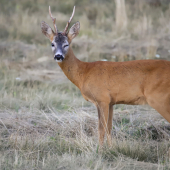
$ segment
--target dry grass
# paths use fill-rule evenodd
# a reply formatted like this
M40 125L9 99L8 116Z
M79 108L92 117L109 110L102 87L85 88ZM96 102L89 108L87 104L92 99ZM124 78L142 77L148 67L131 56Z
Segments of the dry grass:
M79 20L81 24L81 28L80 35L74 40L72 45L75 53L78 58L85 61L105 60L114 61L123 61L139 59L165 59L169 60L170 39L169 20L170 9L168 0L158 0L155 4L155 0L144 1L136 0L120 1L121 13L118 9L116 15L116 6L115 2L110 0L104 1L91 1L81 0L83 1L70 0L66 1L52 0L48 3L44 0L24 0L20 1L18 0L10 1L0 0L0 55L1 59L0 66L0 169L29 169L40 170L85 169L130 169L170 169L169 159L170 159L169 141L170 129L169 123L164 120L158 113L149 107L117 105L114 108L113 133L112 131L113 141L111 149L105 144L103 150L99 150L98 146L97 131L97 115L95 107L88 103L83 99L79 90L67 80L63 73L52 59L52 54L48 40L41 34L40 27L40 22L44 20L51 25L51 21L48 15L48 4L52 7L53 14L57 19L57 25L60 30L63 29L70 15L73 6L76 5L76 12L73 22ZM124 27L124 29L118 29L118 27Z
M169 144L170 126L160 115L151 108L147 107L116 105L114 112L115 112L113 130L113 140L112 147L108 148L107 143L101 151L98 147L97 130L97 115L95 107L90 106L86 103L82 104L80 94L73 89L69 89L68 85L62 85L38 81L28 80L23 81L15 79L15 73L5 69L2 64L1 70L5 71L1 78L1 88L0 92L1 98L0 123L0 154L1 160L0 165L1 169L5 168L12 169L29 169L34 167L36 169L87 169L118 169L120 168L133 169L131 168L152 169L158 168L163 169L169 166ZM72 93L75 94L73 98Z
M149 109L151 113L150 120L143 117L148 117L147 108L143 109L139 107L130 109L130 108L125 109L120 108L115 110L115 115L113 131L113 141L111 149L105 146L101 152L98 148L97 129L97 114L93 107L85 107L77 109L72 108L67 111L58 112L50 107L48 112L34 108L35 109L28 109L24 107L17 112L11 110L7 110L0 111L1 143L0 142L1 156L1 169L5 168L18 169L30 168L34 167L36 169L60 169L61 167L67 169L104 169L123 168L130 169L134 168L149 169L162 169L169 166L169 133L169 126L161 116ZM133 116L133 120L130 120Z

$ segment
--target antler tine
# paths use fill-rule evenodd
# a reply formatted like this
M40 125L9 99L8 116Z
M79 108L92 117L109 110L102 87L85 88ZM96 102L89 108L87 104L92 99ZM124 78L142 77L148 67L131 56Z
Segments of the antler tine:
M75 12L75 6L74 6L72 14L68 22L67 23L67 24L63 32L63 36L64 34L65 36L68 29L69 25L70 24Z
M52 20L54 27L56 35L58 31L57 28L57 27L55 23L56 21L56 17L55 19L52 15L50 5L49 8L49 13Z
M74 15L75 11L75 6L74 6L72 14L69 20L69 24L70 23Z

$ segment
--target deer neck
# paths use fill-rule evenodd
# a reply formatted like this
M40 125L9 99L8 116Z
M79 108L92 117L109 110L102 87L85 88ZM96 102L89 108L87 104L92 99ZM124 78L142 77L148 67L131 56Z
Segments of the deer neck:
M71 48L70 46L68 53L66 55L64 60L60 63L58 63L58 64L62 70L69 80L73 83L80 89L82 80L83 78L83 76L85 72L85 62L83 62L77 59L74 54L72 49Z

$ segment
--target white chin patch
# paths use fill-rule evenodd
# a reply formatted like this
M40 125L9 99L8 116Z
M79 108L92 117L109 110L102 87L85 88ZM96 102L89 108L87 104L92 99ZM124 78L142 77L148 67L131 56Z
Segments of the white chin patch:
M61 58L60 60L55 60L56 62L61 63L62 62Z

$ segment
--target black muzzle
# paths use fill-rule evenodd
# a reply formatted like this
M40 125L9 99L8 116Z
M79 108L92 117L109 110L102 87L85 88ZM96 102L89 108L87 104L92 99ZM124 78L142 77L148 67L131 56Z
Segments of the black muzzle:
M59 54L54 56L54 60L61 61L65 60L63 59L65 58L61 55Z

